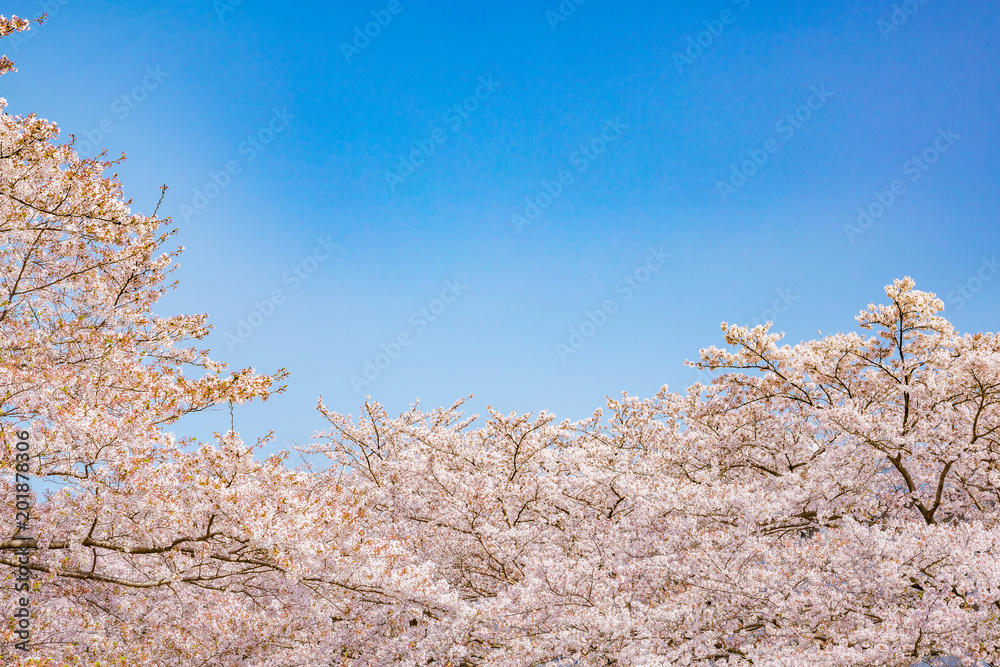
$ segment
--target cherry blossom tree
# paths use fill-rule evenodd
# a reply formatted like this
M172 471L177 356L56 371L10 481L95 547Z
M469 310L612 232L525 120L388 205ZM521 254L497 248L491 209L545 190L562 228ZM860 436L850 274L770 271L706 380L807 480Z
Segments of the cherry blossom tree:
M717 642L719 649L756 658L753 663L797 660L801 664L907 664L921 658L954 655L972 664L973 659L997 660L1000 600L996 525L998 430L1000 426L1000 337L994 334L959 334L940 314L944 304L932 294L918 291L908 277L885 288L889 305L871 305L856 317L863 333L837 334L793 347L776 345L781 337L763 328L722 327L733 352L711 348L702 352L701 367L728 370L686 416L692 444L675 462L679 470L697 480L725 480L716 517L740 543L731 547L742 565L700 575L726 594L726 608L737 613L743 628Z
M383 524L404 535L464 604L454 619L418 618L442 647L460 644L467 664L528 666L566 658L580 665L909 665L942 657L996 660L1000 638L1000 575L996 518L1000 413L1000 337L993 334L959 335L941 315L942 302L904 278L886 288L889 305L871 305L857 317L862 333L838 334L790 347L767 327L722 326L727 349L707 348L694 365L723 375L680 396L663 390L653 399L608 400L608 419L599 412L579 423L491 411L486 426L473 431L456 406L426 414L414 408L395 420L372 403L358 422L321 408L332 424L310 451L323 452L376 498Z
M0 113L0 490L0 554L6 611L30 596L31 651L20 651L13 617L0 619L0 659L4 665L439 666L464 667L725 665L902 667L951 655L966 663L1000 660L1000 569L996 502L1000 499L1000 336L958 333L941 315L943 302L905 278L886 287L886 303L860 311L858 332L836 334L790 346L765 327L721 326L725 348L708 347L692 365L718 375L679 394L664 388L648 400L623 395L581 422L559 421L549 413L464 415L463 402L426 412L416 404L397 418L369 399L357 419L317 405L331 425L300 451L306 463L292 466L289 452L262 456L269 436L247 446L233 430L203 440L175 438L170 427L186 414L261 399L280 391L285 372L229 371L198 346L209 332L205 315L154 315L178 256L168 219L133 213L107 158L81 159L46 119ZM13 509L25 492L31 499L31 520L19 522ZM28 27L27 21L0 17L0 37ZM52 488L43 494L17 485L19 472ZM29 591L13 590L21 567L31 571Z
M57 126L38 117L1 114L0 119L0 480L0 564L4 580L4 616L0 623L0 662L6 665L265 665L328 664L382 620L365 621L334 631L335 618L361 618L420 589L423 570L403 571L410 553L397 542L374 543L366 537L368 501L350 482L287 466L284 453L261 460L253 454L267 439L248 447L231 431L206 442L176 438L165 429L185 415L220 405L238 404L279 391L284 371L262 376L247 368L231 373L195 345L208 334L205 315L155 316L156 301L174 285L167 280L180 249L165 249L172 232L168 220L132 212L116 178L104 176L118 161L79 158L70 142L59 144ZM31 651L20 651L12 612L20 597L31 598ZM16 472L53 489L45 495L34 485L30 522L15 518L15 498L26 491ZM28 28L27 20L0 18L0 36ZM31 572L29 591L14 591L15 574L22 566ZM23 438L31 445L25 457L15 444ZM6 59L0 69L14 69Z

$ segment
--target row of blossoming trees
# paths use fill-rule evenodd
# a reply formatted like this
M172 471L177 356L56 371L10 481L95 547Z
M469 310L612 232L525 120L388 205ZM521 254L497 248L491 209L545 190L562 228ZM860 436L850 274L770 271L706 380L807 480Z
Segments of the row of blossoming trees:
M1000 339L994 334L959 335L939 313L943 303L905 278L886 288L887 305L871 305L857 317L861 331L785 347L769 329L722 326L727 349L703 349L697 367L722 371L712 383L643 400L625 396L581 422L558 422L549 414L490 414L484 421L463 417L460 404L428 412L414 408L395 419L370 401L357 420L318 406L331 424L303 453L316 464L291 468L284 453L264 458L231 431L208 443L174 438L168 427L185 414L280 392L283 373L229 372L196 346L208 333L204 316L154 316L179 249L166 250L168 221L132 213L116 179L104 175L113 162L81 159L45 119L1 114L0 123L0 562L4 579L0 658L3 665L295 666L428 665L531 666L563 659L579 665L905 666L938 656L996 660L1000 641L1000 570L997 502L1000 489ZM29 471L55 490L33 496L31 523L19 527L15 517L17 442L30 433ZM18 650L13 608L28 594L33 615L30 651ZM30 553L31 591L12 590L25 545ZM27 27L20 19L0 19L0 36Z

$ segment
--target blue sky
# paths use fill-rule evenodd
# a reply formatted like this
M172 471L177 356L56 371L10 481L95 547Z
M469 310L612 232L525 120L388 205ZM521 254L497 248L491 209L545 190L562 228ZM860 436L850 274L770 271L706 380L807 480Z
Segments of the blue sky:
M151 212L163 182L171 187L161 211L172 218L183 246L178 289L160 303L160 313L209 312L214 356L231 366L291 371L285 395L236 410L236 425L246 440L275 429L278 445L304 441L325 424L314 408L320 394L332 410L356 414L367 393L397 413L418 397L431 408L474 392L472 411L551 411L574 420L588 416L610 394L652 395L663 383L679 391L697 378L682 362L720 340L719 323L772 320L791 342L852 328L856 311L884 297L882 286L905 274L946 299L947 315L963 330L996 330L1000 288L998 119L997 16L986 3L949 4L930 0L796 3L719 0L705 3L584 2L424 3L410 0L340 3L187 0L117 3L94 0L7 2L4 14L50 17L32 36L3 39L3 50L21 70L0 80L10 113L35 113L58 123L88 157L100 146L129 157L119 172L137 210ZM229 426L228 411L220 410L184 421L177 431L203 437Z

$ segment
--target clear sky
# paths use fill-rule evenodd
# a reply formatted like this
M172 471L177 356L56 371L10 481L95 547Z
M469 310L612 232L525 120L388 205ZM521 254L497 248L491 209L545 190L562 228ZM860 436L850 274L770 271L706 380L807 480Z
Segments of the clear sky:
M278 445L304 441L325 423L314 409L319 395L335 411L356 414L367 393L397 413L418 397L431 408L474 392L473 411L552 411L560 417L583 418L620 391L647 397L665 383L679 391L697 378L682 362L720 340L719 323L773 320L792 342L853 327L856 311L884 297L883 285L906 274L947 300L947 315L963 330L1000 330L1000 230L998 18L990 3L880 0L796 3L749 0L676 3L587 0L488 3L391 1L353 2L18 0L5 3L3 14L50 17L31 37L10 37L0 45L21 70L0 80L11 113L35 113L58 123L88 157L98 145L129 160L118 170L137 211L151 212L163 182L171 187L160 213L171 216L183 247L178 289L159 304L160 313L208 312L214 356L236 367L291 371L285 395L236 410L236 426L247 440L275 429ZM179 432L206 437L229 426L229 412L220 410L179 424Z

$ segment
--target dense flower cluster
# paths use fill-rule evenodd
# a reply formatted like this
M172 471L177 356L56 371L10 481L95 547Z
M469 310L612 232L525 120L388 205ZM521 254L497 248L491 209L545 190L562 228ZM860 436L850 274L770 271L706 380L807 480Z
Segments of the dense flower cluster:
M887 305L871 305L857 317L861 330L784 347L768 327L722 326L726 347L704 349L696 366L720 373L711 383L642 400L624 395L582 422L557 421L549 413L464 417L461 404L426 412L415 406L395 419L371 401L356 420L319 406L331 426L300 452L312 463L292 468L285 453L261 459L231 431L208 443L176 439L166 428L185 414L280 392L283 373L228 372L194 344L208 333L204 316L155 317L152 309L166 289L178 250L165 251L168 221L132 213L116 179L103 176L114 162L81 159L45 119L0 114L0 498L13 508L16 433L31 431L30 470L58 489L36 498L32 528L32 652L16 651L11 618L0 619L0 663L13 666L114 665L251 667L401 665L526 667L556 662L584 665L905 666L937 656L997 660L1000 634L1000 570L997 502L1000 498L1000 336L958 333L941 315L943 303L905 278L886 288ZM13 608L13 552L23 536L10 510L0 512L3 609ZM0 18L0 36L26 28L26 21Z
M698 367L727 371L707 386L695 385L684 396L662 392L653 399L608 401L609 418L556 424L550 416L491 415L486 427L471 432L455 408L428 414L413 411L393 421L372 404L359 424L327 412L333 427L317 445L380 501L381 526L406 533L420 558L430 562L463 604L450 619L418 618L439 653L419 653L420 658L488 665L536 665L568 655L583 665L906 665L937 656L996 659L1000 634L1000 576L996 504L1000 491L997 431L1000 426L1000 337L990 334L960 335L938 314L943 304L905 278L886 288L890 305L872 305L857 317L864 334L840 334L789 347L766 327L722 327L728 349L704 349Z

